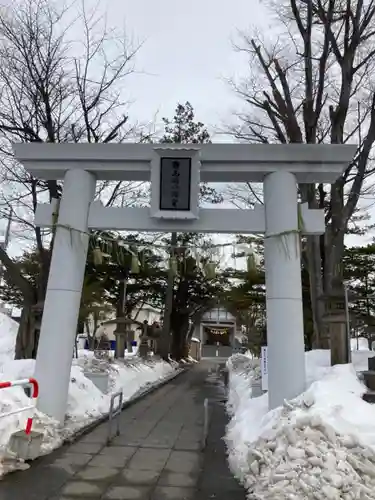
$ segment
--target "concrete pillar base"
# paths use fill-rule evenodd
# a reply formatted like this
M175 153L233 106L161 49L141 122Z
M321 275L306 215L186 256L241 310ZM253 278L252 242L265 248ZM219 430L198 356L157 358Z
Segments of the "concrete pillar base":
M33 460L39 457L42 443L43 439L43 433L39 432L33 431L27 436L24 431L17 431L11 435L8 447L17 457L26 461L29 460Z

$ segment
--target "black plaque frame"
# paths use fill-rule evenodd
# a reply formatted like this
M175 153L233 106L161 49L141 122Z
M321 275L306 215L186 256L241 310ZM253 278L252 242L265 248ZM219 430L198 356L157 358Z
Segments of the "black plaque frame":
M192 166L192 159L189 157L160 157L160 184L159 207L160 211L187 212L191 210L191 188ZM189 195L187 201L187 205L181 208L179 207L173 207L172 203L166 204L165 199L163 204L163 195L162 191L163 185L166 180L171 180L165 178L165 162L172 162L174 161L180 161L178 162L188 163L188 191ZM187 188L184 186L184 190Z

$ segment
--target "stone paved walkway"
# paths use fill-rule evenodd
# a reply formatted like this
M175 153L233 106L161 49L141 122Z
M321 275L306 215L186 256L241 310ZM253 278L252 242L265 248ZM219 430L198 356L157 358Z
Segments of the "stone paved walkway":
M0 500L80 500L84 499L101 500L209 500L245 500L245 492L231 475L228 469L222 437L225 431L226 417L222 401L224 394L216 375L215 362L203 361L187 372L124 411L121 415L121 436L115 438L110 447L106 446L107 424L103 424L77 442L39 460L28 471L13 473L0 482ZM203 418L203 402L205 397L211 398L211 421L206 448L202 452L201 445Z

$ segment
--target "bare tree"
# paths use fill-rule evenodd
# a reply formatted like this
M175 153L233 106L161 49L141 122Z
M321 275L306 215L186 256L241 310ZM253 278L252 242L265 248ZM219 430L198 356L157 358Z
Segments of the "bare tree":
M335 279L342 280L341 262L344 248L344 238L350 220L355 212L361 192L373 170L371 154L375 138L375 96L373 83L375 59L375 0L290 0L286 3L277 2L278 27L279 31L276 42L242 34L242 40L238 48L249 55L251 72L244 80L234 83L235 91L248 103L248 110L239 115L239 125L232 130L238 139L251 142L266 143L358 143L358 149L353 161L333 185L300 185L300 194L303 202L308 202L311 208L325 208L327 231L324 237L307 237L306 256L308 263L315 335L315 346L327 347L321 335L324 329L322 324L323 306L319 296L330 291Z
M127 101L123 98L126 79L134 72L134 61L138 48L133 46L124 34L117 34L106 26L105 19L98 17L96 11L88 12L83 3L81 9L66 8L47 0L25 0L0 9L0 146L3 158L1 171L0 212L12 206L18 234L22 234L23 242L36 247L40 260L40 273L38 282L34 285L26 280L4 249L0 249L0 258L5 268L5 277L22 290L24 302L16 348L16 358L35 357L37 348L40 318L46 290L53 236L33 224L33 216L37 203L60 198L62 188L59 182L33 178L13 159L11 146L13 142L82 142L97 143L122 142L138 134L137 124L129 125ZM132 202L144 194L144 185L119 182L115 183L103 183L98 186L98 195L107 204ZM72 29L76 33L83 33L82 40L74 41Z

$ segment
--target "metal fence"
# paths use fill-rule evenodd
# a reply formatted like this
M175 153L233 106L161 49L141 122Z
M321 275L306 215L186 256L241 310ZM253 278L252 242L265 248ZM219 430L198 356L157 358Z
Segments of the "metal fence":
M120 415L122 411L123 403L123 391L118 391L120 392L114 393L111 397L109 414L108 423L108 431L107 444L110 444L114 437L112 434L112 425L115 419L116 427L116 432L115 436L120 436ZM117 399L117 406L115 404Z
M36 379L32 378L24 379L10 381L0 382L0 389L4 389L13 387L18 386L25 388L32 388L32 392L30 396L34 401L34 403L26 407L17 409L6 413L0 414L0 418L8 416L30 410L35 410L35 405L39 392L39 385ZM33 421L33 417L28 417L26 423L25 432L28 436L31 433Z

